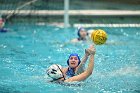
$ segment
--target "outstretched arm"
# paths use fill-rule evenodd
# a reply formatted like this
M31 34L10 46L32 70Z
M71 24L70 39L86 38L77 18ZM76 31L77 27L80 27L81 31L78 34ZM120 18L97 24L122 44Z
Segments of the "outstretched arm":
M64 81L67 82L78 81L82 81L86 79L92 74L94 66L94 58L95 50L93 46L90 46L89 51L90 51L90 55L88 67L84 72L76 76L74 76Z
M85 62L87 61L88 57L90 54L88 51L88 49L85 49L85 53L84 57L83 57L81 62L78 66L75 71L76 75L83 73L84 71Z

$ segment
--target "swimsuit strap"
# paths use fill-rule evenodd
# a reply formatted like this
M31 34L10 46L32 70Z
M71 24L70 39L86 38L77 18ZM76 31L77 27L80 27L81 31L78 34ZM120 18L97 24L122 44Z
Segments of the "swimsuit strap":
M66 74L67 76L71 77L75 76L75 73L73 68L68 67Z

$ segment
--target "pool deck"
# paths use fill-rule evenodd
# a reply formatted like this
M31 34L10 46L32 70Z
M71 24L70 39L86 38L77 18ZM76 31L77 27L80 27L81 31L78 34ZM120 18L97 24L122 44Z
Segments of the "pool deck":
M139 10L133 11L135 10L69 10L69 15L76 16L81 16L79 15L86 16L140 16L140 12ZM60 16L64 15L64 10L15 10L17 11L13 10L0 10L0 13L4 15L11 15L13 13L20 16L29 16L27 15L34 16L48 16L46 15L50 16L48 15L53 16Z

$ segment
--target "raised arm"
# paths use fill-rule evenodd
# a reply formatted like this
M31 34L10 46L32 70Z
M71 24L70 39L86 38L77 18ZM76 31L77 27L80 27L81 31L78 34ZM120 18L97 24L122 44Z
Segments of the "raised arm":
M94 46L90 46L89 48L90 54L89 63L87 69L82 73L76 76L74 76L64 81L67 82L80 81L82 81L86 79L92 74L94 66L94 58L95 50Z
M75 71L76 75L81 74L83 72L84 72L85 61L86 62L88 58L88 57L90 54L88 50L89 49L85 49L85 54L81 61L81 62L78 66Z

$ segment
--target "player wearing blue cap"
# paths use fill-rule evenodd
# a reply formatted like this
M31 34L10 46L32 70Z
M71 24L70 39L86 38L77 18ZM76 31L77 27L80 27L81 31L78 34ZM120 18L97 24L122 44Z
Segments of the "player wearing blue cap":
M80 26L77 30L77 32L78 38L76 38L70 41L73 42L75 43L76 42L82 41L86 41L88 36L88 33L85 28L81 27Z
M68 68L61 68L61 66L60 65L56 65L56 64L49 67L47 71L47 75L53 79L52 81L62 81L66 82L79 81L85 80L87 78L92 74L94 66L94 59L95 49L93 45L91 46L87 49L86 49L85 53L85 57L84 57L81 62L80 59L78 55L79 54L74 53L70 55L68 60L67 61L68 66L69 64ZM85 63L88 58L89 55L89 63L87 69L84 70L83 68L83 64L85 64Z

